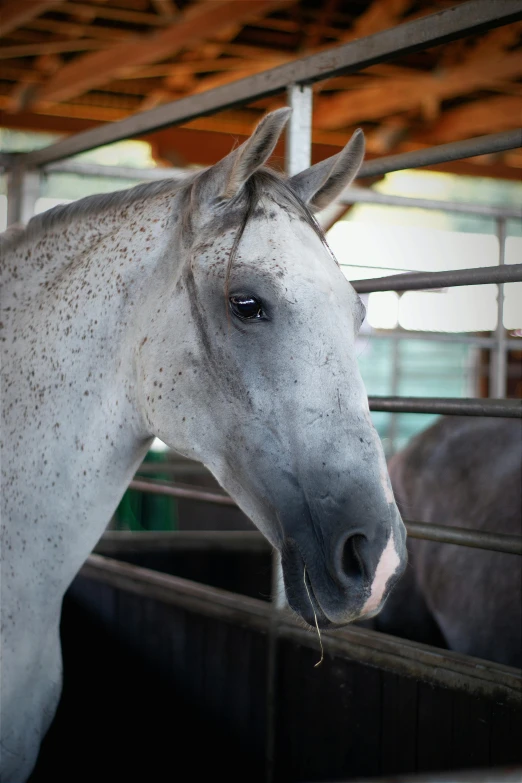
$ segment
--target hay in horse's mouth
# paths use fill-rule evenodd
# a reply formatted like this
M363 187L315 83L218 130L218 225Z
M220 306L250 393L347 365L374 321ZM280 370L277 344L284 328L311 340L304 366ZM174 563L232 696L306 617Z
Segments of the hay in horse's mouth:
M318 667L323 662L324 656L324 651L322 643L321 635L318 623L316 612L312 601L311 594L311 585L307 584L307 579L306 564L304 567L303 580L313 613L320 646L321 652L321 657L319 661L314 665L314 668Z

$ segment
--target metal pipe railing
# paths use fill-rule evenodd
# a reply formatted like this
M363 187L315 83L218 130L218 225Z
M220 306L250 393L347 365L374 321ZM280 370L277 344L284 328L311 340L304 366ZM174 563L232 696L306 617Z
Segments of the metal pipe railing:
M472 530L466 528L445 526L409 521L405 522L409 537L442 543L460 545L504 553L522 555L522 536L517 536Z
M496 338L458 332L454 333L413 331L404 329L392 329L388 330L384 329L372 328L372 332L360 334L361 338L381 339L430 341L453 344L458 343L467 344L475 347L488 348L494 347L497 343ZM514 350L522 350L522 337L507 337L505 340L506 348Z
M405 525L408 533L411 537L445 543L460 545L512 554L522 554L522 537L506 535L455 527L423 523L415 521L406 520ZM232 498L198 487L191 489L186 488L151 480L132 480L129 486L130 489L182 499L238 507ZM197 531L197 538L200 546L204 546L204 532ZM248 531L246 540L251 547L252 533ZM213 531L208 543L213 543L217 533ZM240 538L236 534L235 543L237 547Z
M140 479L133 479L128 488L140 491L182 499L197 500L214 504L235 507L238 505L229 496L211 491L203 488L198 488L190 489L157 481Z
M522 129L513 130L425 148L413 151L370 160L365 162L358 173L358 178L377 177L392 172L408 168L416 168L488 154L492 154L517 148L522 146Z
M391 396L384 397L370 396L369 401L370 410L374 411L396 413L427 413L443 415L472 416L479 416L509 418L522 418L522 400L503 400L476 398L438 398Z
M91 129L62 140L46 148L21 155L22 165L28 169L42 166L100 146L135 137L235 106L252 102L283 91L291 84L308 84L345 73L358 71L393 58L435 46L462 37L522 19L522 0L472 0L459 5L327 50L202 93L187 97L113 123ZM486 153L482 148L480 152L454 153L459 157ZM490 152L509 148L496 146Z
M183 179L194 172L188 169L173 167L137 168L129 166L113 166L73 160L65 160L45 167L44 174L68 174L98 177L108 177L127 180L152 181L171 178L176 179Z
M459 213L495 219L522 219L522 210L508 205L493 205L399 196L385 193L362 187L352 186L345 190L339 200L339 204L348 205L364 204L392 206L402 208L415 208L427 210ZM115 166L72 160L64 160L44 166L43 175L67 174L94 177L107 177L132 181L156 181L169 178L180 179L192 175L193 169L171 167L139 168L128 166ZM0 168L6 168L13 155L0 153Z
M522 281L522 264L509 264L507 265L451 270L436 272L415 272L398 274L375 278L360 279L352 281L352 285L358 293L369 293L381 291L399 291L429 289L470 285L494 284L516 282Z
M444 201L439 199L429 199L414 197L407 197L384 193L367 188L351 186L342 193L339 202L344 205L354 205L359 203L375 205L383 205L404 208L416 208L434 211L454 212L496 219L522 219L522 210L506 205L502 206L461 202Z

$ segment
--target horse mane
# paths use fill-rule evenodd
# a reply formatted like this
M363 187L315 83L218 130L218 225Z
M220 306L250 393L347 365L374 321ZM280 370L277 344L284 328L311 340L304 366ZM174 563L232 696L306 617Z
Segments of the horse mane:
M8 254L19 250L28 243L35 242L48 232L63 226L69 226L75 221L103 214L115 209L122 210L135 204L165 194L180 195L183 231L187 239L191 239L192 232L191 206L198 201L198 185L212 175L212 166L185 178L160 180L140 184L128 189L85 197L69 204L60 205L32 217L26 226L12 226L0 236L0 273L8 272ZM309 225L333 257L328 247L324 233L307 206L292 189L284 177L272 169L262 167L252 174L236 196L226 206L226 211L216 213L214 219L217 223L224 220L228 225L237 224L238 228L228 262L226 276L227 284L238 248L246 227L252 218L266 212L261 203L267 198L291 215Z
M75 219L94 216L117 207L124 208L144 199L150 198L170 192L174 193L182 187L190 184L194 177L188 177L178 180L173 178L138 184L131 188L103 194L98 194L85 197L68 204L58 205L37 215L33 216L25 226L15 225L10 227L0 235L0 250L4 252L15 250L25 242L37 239L41 234L71 222Z

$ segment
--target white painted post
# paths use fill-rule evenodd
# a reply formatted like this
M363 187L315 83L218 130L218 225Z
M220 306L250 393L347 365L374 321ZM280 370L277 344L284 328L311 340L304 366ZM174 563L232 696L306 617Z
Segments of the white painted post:
M286 142L285 168L288 176L292 176L309 167L311 163L312 121L312 109L313 95L311 86L292 85L286 89L288 104L293 110L287 127Z
M26 170L21 166L17 165L8 172L7 181L7 226L19 223L26 224L34 214L35 205L40 193L41 173L37 170Z
M489 397L496 398L505 398L507 391L507 347L506 334L503 322L504 310L504 284L497 285L497 324L495 332L495 346L491 351L490 370ZM499 244L499 265L505 265L506 222L506 218L497 218L497 236Z

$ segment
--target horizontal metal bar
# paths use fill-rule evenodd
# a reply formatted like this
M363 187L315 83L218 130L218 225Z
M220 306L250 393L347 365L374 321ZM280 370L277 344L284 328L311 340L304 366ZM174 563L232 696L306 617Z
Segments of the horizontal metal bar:
M409 537L443 543L461 545L474 548L511 554L522 555L522 536L516 536L479 531L474 531L464 528L407 521L406 526Z
M197 531L147 531L143 532L107 531L95 547L95 552L108 555L126 552L161 551L234 551L268 553L272 552L272 547L264 536L256 531ZM452 544L511 554L522 555L522 537L474 530L465 528L424 523L406 520L405 523L409 537L431 541Z
M347 205L361 203L383 205L461 213L493 218L522 219L522 209L516 209L510 206L496 206L397 196L383 193L365 188L352 186L344 192L338 203ZM67 160L45 166L45 174L67 174L144 181L155 181L168 178L181 179L193 173L192 169L175 168L171 167L137 168L126 166L114 166Z
M421 209L460 213L495 218L522 219L522 209L516 209L509 205L497 206L446 201L438 199L430 199L399 196L380 192L366 188L352 186L344 191L339 200L340 203L346 205L362 203Z
M69 174L98 177L106 177L119 179L143 181L154 181L171 178L176 179L182 179L192 174L193 170L175 167L139 168L128 166L108 166L100 164L66 160L51 164L44 169L45 174Z
M360 203L373 204L461 213L493 218L522 219L522 209L516 209L508 205L497 206L456 202L391 195L364 188L352 186L344 192L339 202L346 205ZM193 173L192 169L176 167L136 168L128 166L113 166L69 160L65 160L45 166L45 174L68 174L97 177L104 177L128 180L155 181L169 178L182 179ZM0 155L0 167L3 160Z
M374 159L365 162L358 173L358 178L373 177L381 176L387 173L400 170L438 164L482 155L496 153L517 148L522 146L522 128L503 132L421 149L409 152Z
M231 506L236 506L236 504L229 496L198 488L190 489L169 484L158 481L138 479L133 479L129 485L129 489L181 499L197 500L218 505ZM158 465L158 471L162 467Z
M468 344L472 346L489 348L496 345L496 339L493 337L484 337L459 333L445 333L422 331L415 331L396 329L391 330L375 329L368 333L360 334L361 340L367 337L371 339L420 340L456 344ZM511 338L506 338L505 345L506 350L522 350L522 337L515 337Z
M146 134L165 127L186 122L236 105L249 103L282 91L291 84L307 84L326 79L343 73L354 72L399 56L425 49L465 36L522 19L522 0L471 0L459 5L351 42L289 63L203 93L191 96L101 127L97 127L60 141L46 148L28 153L24 156L23 165L27 168L38 167L100 146Z
M473 769L445 772L429 772L418 775L403 774L376 778L372 777L372 783L520 783L522 779L522 766L510 766L496 767L481 770ZM368 783L368 779L356 779L350 778L350 780L338 781L338 783Z
M368 293L382 291L399 291L441 288L459 286L518 282L522 281L522 264L506 264L506 265L442 271L438 272L416 272L393 275L375 278L370 278L351 281L356 291L360 293Z
M431 413L443 415L474 416L513 418L522 418L522 400L510 400L459 398L396 397L384 397L370 396L369 400L370 410L374 411L398 413Z
M257 531L222 531L210 530L183 531L142 531L138 532L118 531L106 531L97 544L94 551L98 554L109 555L119 555L123 553L158 552L216 551L221 552L252 552L269 554L273 549L265 537Z
M322 641L326 655L342 656L381 669L471 694L519 705L522 699L521 674L517 669L451 651L431 647L352 625L340 630L323 632ZM80 572L81 577L101 582L116 589L178 607L190 612L249 628L267 635L272 623L273 611L270 603L122 562L98 555L90 555ZM317 637L311 630L303 628L301 623L287 610L279 610L276 631L278 638L289 639L308 648L317 649Z
M417 538L502 552L510 554L522 554L522 537L499 534L449 526L430 524L408 520L404 520L409 535ZM168 542L177 548L211 548L218 544L225 549L226 535L231 536L230 541L233 546L240 548L244 544L248 546L262 546L260 542L253 544L256 535L261 538L261 534L254 531L227 533L213 531L209 534L204 531L189 532L185 531L170 533L157 533L123 534L116 532L108 534L112 541L122 541L124 546L147 546L149 542L159 547ZM150 493L237 507L232 498L207 491L196 487L190 490L149 480L130 483L130 488ZM500 402L495 400L485 402ZM156 539L149 537L155 535ZM127 535L127 539L121 537Z

